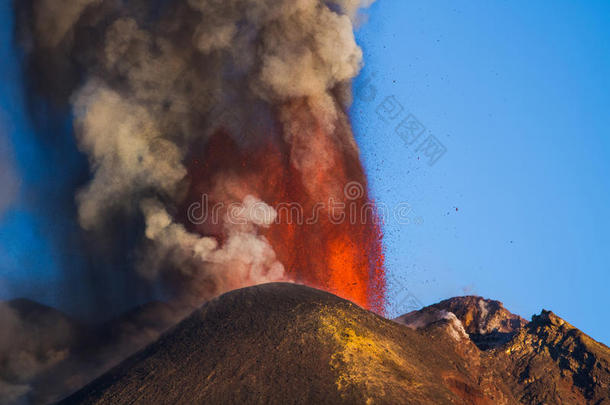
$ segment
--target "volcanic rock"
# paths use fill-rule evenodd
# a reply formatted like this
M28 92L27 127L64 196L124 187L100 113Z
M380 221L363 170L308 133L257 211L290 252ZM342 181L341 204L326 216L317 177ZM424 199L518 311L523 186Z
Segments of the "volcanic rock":
M500 302L472 296L449 299L399 317L396 321L428 335L435 329L452 336L462 328L468 335L472 343L480 349L478 355L462 340L460 345L463 357L481 366L481 373L490 383L503 385L502 391L507 392L520 404L610 404L610 351L607 346L592 339L553 313L544 310L530 322L506 310ZM438 337L430 336L435 342Z
M505 346L497 349L492 356L497 355L492 364L499 370L503 370L513 393L522 403L533 404L610 404L610 349L602 343L597 342L550 311L543 311L540 315L536 316Z
M455 315L472 340L480 349L485 350L497 347L506 343L522 328L527 324L526 320L517 315L511 313L503 307L502 303L498 301L488 300L481 297L471 296L465 296L448 299L418 311L411 312L396 319L396 321L415 328L420 328L431 322L434 317L451 316L447 314Z

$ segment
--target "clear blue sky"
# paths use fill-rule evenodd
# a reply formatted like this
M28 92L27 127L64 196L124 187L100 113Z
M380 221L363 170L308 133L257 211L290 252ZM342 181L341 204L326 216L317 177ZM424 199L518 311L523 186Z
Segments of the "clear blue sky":
M474 1L378 0L369 11L369 21L358 30L358 41L364 47L366 66L355 87L355 102L352 113L376 200L391 206L400 202L410 203L413 222L405 227L389 220L386 229L387 260L390 271L392 312L402 312L411 302L399 288L404 286L422 303L427 305L454 295L475 294L503 301L507 308L528 318L543 308L552 310L601 342L610 343L610 326L604 317L609 310L610 270L610 1ZM447 153L432 167L420 156L395 133L396 122L383 122L376 113L381 102L393 95L407 113L413 114L447 149Z
M417 302L427 305L455 295L477 294L503 301L509 309L526 317L547 307L600 341L610 344L610 327L606 319L610 273L610 4L606 1L474 1L378 0L369 11L369 21L356 34L365 52L366 65L355 86L355 101L352 114L376 200L390 207L406 201L411 207L412 224L400 225L389 219L386 228L387 261L391 277L390 310L397 314ZM66 225L60 214L48 216L40 202L47 198L57 202L71 184L64 184L62 170L69 171L84 164L67 138L59 151L50 151L34 141L35 133L25 120L18 68L11 45L12 24L8 0L0 2L0 124L8 130L22 182L20 202L0 220L0 298L26 294L50 304L63 294L54 284L62 264L51 241ZM448 152L432 167L394 132L397 122L384 123L377 115L378 105L390 95L405 109L399 120L411 113L428 129L424 136L435 135ZM408 289L416 299L409 299L403 288Z

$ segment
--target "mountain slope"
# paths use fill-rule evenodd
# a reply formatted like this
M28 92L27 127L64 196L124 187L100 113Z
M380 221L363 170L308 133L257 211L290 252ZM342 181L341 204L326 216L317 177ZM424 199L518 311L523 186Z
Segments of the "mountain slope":
M61 404L143 404L288 403L523 404L610 404L610 349L589 337L551 312L544 311L529 322L505 309L501 303L477 297L458 297L412 312L392 321L380 317L334 295L299 285L278 283L248 288L228 293L206 304L153 343L66 399ZM4 387L0 384L0 403L46 403L90 376L106 364L152 339L177 316L176 310L165 304L149 304L99 328L83 332L83 327L51 308L21 300L0 306L6 312L18 315L21 337L10 344L3 355L11 359L11 353L22 353L16 359L33 353L43 359L50 353L65 351L66 359L48 364L29 388L10 374L14 361L0 364L0 376L11 383ZM50 333L42 345L29 343L38 333Z
M524 403L532 404L547 403L576 404L587 403L599 405L610 404L610 350L607 346L595 341L551 312L543 311L541 315L535 317L504 347L497 349L494 354L497 355L492 364L500 369L503 364L505 372L513 378L509 380L514 395Z
M471 341L481 349L478 355L466 354L472 359L479 358L486 375L495 374L494 381L503 385L520 404L610 404L610 348L592 339L553 313L545 310L529 322L505 309L501 303L477 297L456 297L399 317L397 321L423 333L429 333L429 329L438 328L438 320L455 318L459 322Z
M377 316L333 295L306 287L292 284L269 284L230 292L207 304L153 344L66 400L62 404L170 403L177 404L216 403L378 403L447 404L454 403L491 404L509 395L491 390L485 394L479 387L478 376L467 360L458 353L451 338L441 337L432 346L426 335Z

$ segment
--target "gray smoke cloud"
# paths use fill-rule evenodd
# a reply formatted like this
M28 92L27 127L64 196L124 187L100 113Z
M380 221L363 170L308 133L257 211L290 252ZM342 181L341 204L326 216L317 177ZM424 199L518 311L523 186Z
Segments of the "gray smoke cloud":
M14 163L13 152L8 137L7 131L1 120L0 121L0 198L0 218L1 220L6 211L15 201L18 194L20 182Z
M258 283L285 279L283 267L260 230L269 225L246 215L239 225L224 218L223 231L226 237L221 246L216 239L196 234L175 219L177 208L185 196L189 181L187 163L195 145L204 143L221 125L243 145L259 137L280 136L291 146L290 158L309 192L330 196L341 193L341 184L326 184L323 191L312 179L315 171L332 170L333 161L327 150L333 137L345 136L334 129L347 126L346 105L350 100L349 83L362 67L362 53L354 39L354 25L358 23L358 9L371 4L372 0L184 0L180 1L56 0L33 0L29 3L29 21L21 27L22 41L37 64L41 77L67 77L66 82L41 85L54 96L65 94L73 112L75 132L79 147L88 157L93 179L77 194L79 224L91 233L103 232L116 213L142 219L144 226L140 265L136 267L143 277L154 280L170 269L185 276L198 298L204 299L230 289ZM246 206L254 202L262 203L271 219L277 214L254 194L237 199ZM350 132L341 142L349 153L359 153ZM219 178L215 188L224 195L231 186ZM256 126L260 130L244 137L244 129ZM328 138L315 135L322 130Z
M74 333L74 329L67 318L58 312L23 300L16 300L11 302L0 302L0 324L2 328L0 335L0 403L7 404L16 404L29 403L24 399L32 390L31 382L34 377L56 366L67 358L70 353L69 347L71 337Z
M187 314L185 309L158 302L154 302L138 307L116 319L98 326L83 324L52 308L24 299L0 302L0 324L2 328L0 335L0 404L7 405L47 404L54 403L84 385L158 337L178 320Z

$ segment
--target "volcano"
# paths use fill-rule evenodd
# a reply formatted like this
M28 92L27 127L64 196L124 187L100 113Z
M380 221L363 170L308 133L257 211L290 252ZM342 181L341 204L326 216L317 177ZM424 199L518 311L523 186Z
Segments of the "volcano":
M156 341L65 400L61 404L132 404L299 403L305 404L368 403L447 404L604 404L610 402L610 349L590 338L551 312L544 311L529 322L507 311L497 302L474 297L452 299L392 321L381 317L337 296L301 285L274 283L232 291L207 303ZM480 345L486 335L496 341L495 345ZM511 335L503 343L495 339L498 333ZM477 333L474 341L466 330Z
M48 403L63 398L64 404L321 403L407 403L422 404L603 403L608 401L609 350L548 311L528 321L510 313L500 303L476 297L452 299L390 321L382 317L388 307L383 234L389 211L375 200L352 125L353 79L359 76L365 61L353 31L367 19L360 11L375 0L13 0L15 39L19 49L26 115L42 150L66 165L50 166L67 187L58 200L41 198L43 213L70 212L49 242L57 256L59 287L52 293L73 317L28 301L12 301L0 308L4 333L0 338L0 401L8 403ZM411 115L399 125L412 144L424 133L412 128ZM401 217L402 202L393 207L396 221ZM67 137L71 155L63 155ZM416 149L427 154L427 141Z

